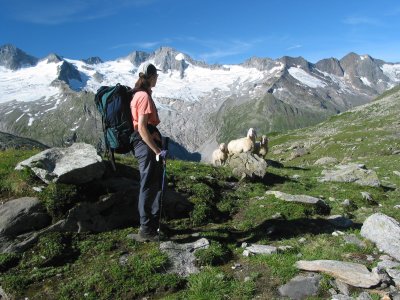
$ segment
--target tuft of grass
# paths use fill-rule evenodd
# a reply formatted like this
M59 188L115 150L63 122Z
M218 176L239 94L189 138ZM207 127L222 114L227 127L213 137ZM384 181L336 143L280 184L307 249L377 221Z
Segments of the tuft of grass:
M0 256L0 272L4 272L13 267L17 265L21 257L19 254L13 253L1 253Z
M208 249L200 249L194 253L197 259L200 266L212 266L227 263L232 256L232 255L231 251L224 245L218 242L214 241L212 241Z
M8 197L9 196L19 197L26 196L32 196L36 194L31 187L38 181L33 173L26 169L19 171L15 171L15 166L20 162L38 153L40 150L20 150L8 149L10 150L0 151L0 196Z
M180 293L168 296L164 299L175 299L179 300L183 299L194 300L202 300L235 299L252 299L255 293L255 284L254 280L240 281L215 268L209 267L205 267L201 273L191 275L188 280L187 290Z
M54 220L60 219L78 200L79 193L78 192L78 188L74 185L65 184L59 183L49 183L41 193L40 196L41 201L43 202L48 212Z

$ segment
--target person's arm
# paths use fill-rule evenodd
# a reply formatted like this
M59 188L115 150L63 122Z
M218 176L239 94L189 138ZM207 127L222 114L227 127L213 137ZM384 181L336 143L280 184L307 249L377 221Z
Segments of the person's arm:
M154 141L153 138L148 130L147 126L148 120L148 116L149 115L145 114L143 115L139 115L138 120L138 129L139 133L143 140L152 150L156 155L160 154L161 151Z

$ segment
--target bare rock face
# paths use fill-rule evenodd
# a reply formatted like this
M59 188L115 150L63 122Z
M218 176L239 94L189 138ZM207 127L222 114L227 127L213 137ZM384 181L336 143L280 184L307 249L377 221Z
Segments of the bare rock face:
M37 154L26 160L19 163L15 169L20 170L26 167L31 169L40 179L47 183L54 182L73 184L81 184L89 182L94 179L101 178L105 170L105 167L101 158L97 153L96 149L91 145L83 143L76 143L68 148L52 148Z
M304 270L322 272L330 275L350 285L355 287L368 288L378 285L380 281L378 274L370 272L365 266L357 263L346 262L330 260L317 260L313 261L300 261L296 262L297 268Z
M375 213L369 217L365 220L361 229L361 235L375 243L379 249L383 250L388 254L400 261L400 223L394 219L388 216L381 213Z

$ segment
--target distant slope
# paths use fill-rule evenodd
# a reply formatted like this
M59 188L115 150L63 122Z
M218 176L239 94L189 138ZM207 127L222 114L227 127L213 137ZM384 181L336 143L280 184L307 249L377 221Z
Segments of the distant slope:
M2 132L0 132L0 150L15 149L45 149L49 147L39 142L32 139L24 138L20 137L10 134Z

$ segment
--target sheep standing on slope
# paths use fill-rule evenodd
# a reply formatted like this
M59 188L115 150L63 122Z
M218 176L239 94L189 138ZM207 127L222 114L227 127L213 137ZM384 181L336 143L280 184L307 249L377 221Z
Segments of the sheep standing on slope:
M268 147L268 139L266 135L262 135L261 141L255 142L254 153L255 154L259 155L260 157L264 157L268 152L269 148Z
M214 152L212 154L212 162L214 166L220 166L225 163L225 162L228 157L228 149L226 144L225 143L221 143L219 147L219 149L214 150Z
M247 137L241 138L234 140L233 140L228 143L228 147L229 155L230 155L247 152L252 152L254 149L255 142L256 136L256 132L254 128L250 128L247 133Z

